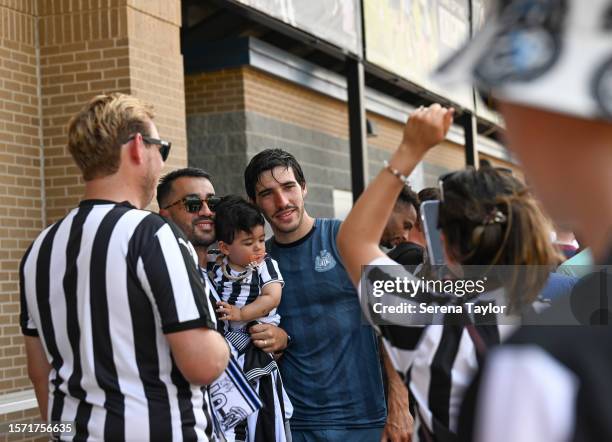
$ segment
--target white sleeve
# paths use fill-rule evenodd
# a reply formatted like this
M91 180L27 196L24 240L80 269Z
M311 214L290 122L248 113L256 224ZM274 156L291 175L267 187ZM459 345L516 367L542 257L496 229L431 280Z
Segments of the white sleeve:
M398 277L418 280L415 276L408 272L400 264L385 256L376 258L369 263L364 269L364 275L357 289L363 314L376 331L383 339L383 344L395 369L403 373L409 369L414 359L418 345L425 327L423 325L427 321L419 317L419 313L408 313L402 310L408 303L417 306L417 302L412 299L386 292L379 297L374 296L373 289L374 280L381 281ZM400 312L393 313L392 307L398 307ZM363 298L362 287L367 291L367 295ZM388 309L384 312L380 312L383 306Z
M150 299L159 316L164 333L171 333L199 327L215 328L216 324L214 311L208 297L208 289L205 282L202 278L193 255L194 250L183 238L177 237L169 224L163 224L152 237L144 236L140 239L144 244L139 251L139 255L136 264L136 271L140 283Z
M420 327L434 323L434 314L419 309L421 303L433 303L433 295L424 291L423 280L410 273L401 265L386 256L374 258L365 268L357 290L363 313L367 320L377 328L379 324L383 324L410 327ZM402 281L400 285L395 284L398 280Z
M278 265L277 261L266 255L265 259L260 264L257 269L259 276L259 283L260 289L269 283L276 282L280 283L282 288L284 286L284 282L280 271Z
M574 430L576 399L579 383L575 375L568 369L540 348L535 346L506 346L492 351L483 376L477 404L475 428L475 442L541 442L565 442L570 440Z

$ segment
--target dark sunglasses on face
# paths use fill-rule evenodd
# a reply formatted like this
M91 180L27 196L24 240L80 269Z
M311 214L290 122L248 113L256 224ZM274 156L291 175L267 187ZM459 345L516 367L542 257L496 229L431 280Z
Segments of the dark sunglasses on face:
M171 142L164 140L152 138L146 136L142 136L143 142L146 144L151 144L159 146L159 151L163 161L165 162L168 158L171 147ZM134 139L137 135L133 135L128 138L126 142Z
M200 197L196 195L189 195L179 200L174 202L163 208L163 209L167 209L178 204L183 203L184 207L187 212L192 214L197 213L202 209L204 203L206 203L210 210L214 211L221 199L221 197L215 196L209 196L205 199L200 199Z

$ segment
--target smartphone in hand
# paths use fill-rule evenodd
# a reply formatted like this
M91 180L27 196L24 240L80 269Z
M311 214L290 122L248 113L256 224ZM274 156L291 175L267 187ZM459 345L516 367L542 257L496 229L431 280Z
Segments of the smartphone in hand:
M445 265L444 251L440 231L438 228L438 222L440 201L434 201L433 200L423 202L420 206L420 214L425 236L429 259L431 266L440 266Z

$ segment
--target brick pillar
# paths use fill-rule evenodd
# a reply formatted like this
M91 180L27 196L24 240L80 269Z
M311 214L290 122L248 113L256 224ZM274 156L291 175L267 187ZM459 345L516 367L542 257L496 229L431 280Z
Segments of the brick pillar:
M131 93L154 104L157 113L156 122L161 138L173 141L172 150L165 171L187 166L184 75L183 58L180 50L181 0L128 0L128 24L130 87Z
M156 120L161 138L172 140L173 146L167 170L186 165L184 97L182 57L180 53L180 0L98 0L94 1L76 1L39 2L39 20L41 59L43 134L45 157L45 187L47 207L46 215L49 223L61 218L82 197L83 187L79 172L72 160L66 146L66 126L70 117L90 98L96 94L118 91L134 94L150 102L155 106L158 116Z
M39 112L36 67L35 0L13 1L0 1L0 394L22 389L30 385L26 376L25 357L19 325L18 265L23 253L42 227L41 205L41 155L39 131Z
M180 0L0 0L0 400L32 387L27 375L25 355L19 324L18 266L24 252L42 228L64 216L83 195L83 183L66 147L68 119L88 100L96 94L118 91L134 94L155 105L158 117L156 121L161 137L173 141L173 149L166 170L187 165L182 56L180 52ZM36 408L0 416L0 422L22 420L38 414Z
M66 128L70 117L90 98L98 93L114 91L129 92L129 55L127 25L127 7L105 0L100 8L99 2L54 2L38 1L39 24L42 120L42 127L44 150L44 168L47 222L51 223L65 215L68 210L76 205L83 192L82 182L79 170L73 162L66 145Z

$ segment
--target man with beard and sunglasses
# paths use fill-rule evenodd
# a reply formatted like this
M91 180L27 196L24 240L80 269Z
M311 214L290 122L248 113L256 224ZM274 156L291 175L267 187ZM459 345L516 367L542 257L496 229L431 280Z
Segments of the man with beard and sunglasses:
M162 177L157 187L157 199L161 215L171 220L182 230L196 250L200 267L206 269L208 260L207 256L209 247L216 242L216 237L214 225L214 206L221 199L215 195L215 191L210 174L199 168L189 167L173 171ZM278 353L285 349L288 337L284 330L274 325L261 323L249 328L253 344L269 353Z
M211 208L218 200L209 174L200 168L187 167L173 171L162 177L157 187L157 201L160 208L160 215L170 219L180 228L194 247L198 255L198 260L201 266L206 267L208 247L216 241L214 225L214 213Z

